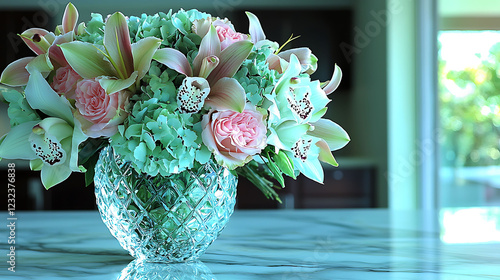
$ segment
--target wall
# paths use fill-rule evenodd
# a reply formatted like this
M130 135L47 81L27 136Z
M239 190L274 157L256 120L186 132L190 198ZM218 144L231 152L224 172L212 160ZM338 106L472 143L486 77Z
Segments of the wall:
M222 14L229 13L237 8L258 8L262 9L279 7L285 11L289 8L308 9L321 7L330 8L334 7L341 8L352 7L354 11L354 44L346 48L346 55L352 55L352 63L353 73L351 90L347 92L334 92L332 117L348 131L353 141L339 154L341 157L338 163L342 164L342 157L359 158L374 164L377 169L377 207L388 207L388 191L386 175L388 168L388 150L387 143L388 139L387 74L387 39L386 24L383 11L387 12L385 0L323 0L317 1L287 0L271 1L263 0L245 1L239 0L191 1L183 1L177 0L169 1L157 0L141 2L140 8L136 8L137 1L126 0L120 1L76 0L72 1L79 9L81 22L89 20L91 11L98 11L104 15L119 10L126 14L133 14L137 15L143 12L153 13L161 10L196 7L215 14ZM41 7L52 13L57 22L61 17L66 1L54 0L27 0L0 4L0 9L8 9L24 7ZM349 24L337 28L351 28ZM0 108L3 114L4 109Z

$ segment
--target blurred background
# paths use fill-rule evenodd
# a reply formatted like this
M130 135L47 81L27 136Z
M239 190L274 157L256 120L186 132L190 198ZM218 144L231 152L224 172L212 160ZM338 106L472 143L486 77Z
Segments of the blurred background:
M344 75L340 88L332 95L327 116L345 128L352 140L345 148L335 153L340 168L325 168L325 185L320 185L302 177L296 181L287 180L287 188L280 190L283 204L268 200L254 187L242 179L238 189L238 209L295 208L368 208L372 207L400 209L458 207L500 206L500 43L500 2L493 0L325 0L252 0L216 0L212 1L192 0L153 1L112 0L76 0L72 3L79 9L79 22L90 20L91 11L105 15L120 11L127 15L153 14L160 11L197 8L217 16L230 18L238 31L245 33L249 30L245 11L251 11L258 16L268 39L282 44L293 34L302 36L287 47L308 46L319 59L319 68L312 78L325 81L330 78L335 62L341 67ZM66 0L25 0L0 3L0 69L17 58L32 55L17 35L28 28L39 27L52 30L61 20ZM85 187L84 176L75 173L65 183L45 191L40 182L39 173L29 171L28 163L16 162L16 206L18 210L96 209L92 186ZM0 136L9 130L7 105L0 102ZM7 184L7 164L14 161L2 160L0 164L0 186ZM7 191L4 187L5 199L0 199L1 208L6 209Z

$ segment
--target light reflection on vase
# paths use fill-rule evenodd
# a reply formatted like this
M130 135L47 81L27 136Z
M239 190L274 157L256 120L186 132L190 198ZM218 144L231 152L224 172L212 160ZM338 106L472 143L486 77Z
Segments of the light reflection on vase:
M180 263L160 263L148 262L137 260L135 260L130 263L121 271L121 275L116 280L192 280L216 280L216 278L208 267L200 261Z

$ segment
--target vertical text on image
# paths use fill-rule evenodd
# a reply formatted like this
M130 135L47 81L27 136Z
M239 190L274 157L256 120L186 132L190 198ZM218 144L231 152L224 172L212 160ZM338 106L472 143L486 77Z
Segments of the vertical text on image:
M7 205L8 216L7 221L7 226L9 230L8 240L7 241L10 246L9 250L7 262L9 265L8 270L15 273L16 257L15 251L16 249L16 223L17 219L15 211L15 185L16 181L15 164L9 162L7 172L8 176L7 181L7 188L8 192Z

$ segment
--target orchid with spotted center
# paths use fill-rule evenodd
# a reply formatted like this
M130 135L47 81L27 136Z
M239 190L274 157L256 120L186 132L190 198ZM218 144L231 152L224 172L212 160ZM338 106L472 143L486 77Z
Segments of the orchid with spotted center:
M318 69L318 59L307 46L283 50L288 42L299 37L292 37L282 45L268 40L256 15L246 12L249 22L248 34L239 33L228 19L222 19L194 10L125 17L119 11L107 17L93 13L89 22L78 24L78 11L70 2L66 7L61 25L53 32L38 28L29 28L20 37L37 56L18 59L7 66L0 76L0 83L13 88L0 87L0 91L9 106L11 131L0 138L0 158L29 160L32 170L40 170L43 186L49 188L64 181L73 172L85 172L86 182L92 182L94 168L101 148L108 146L137 172L153 176L165 176L199 168L211 160L250 180L269 198L279 199L273 181L284 187L284 174L294 178L301 173L315 181L323 182L322 162L338 166L332 152L345 146L351 140L345 130L332 121L324 118L330 100L328 95L336 90L342 77L340 67L335 65L331 81L322 83L310 77Z
M58 95L50 86L39 70L30 68L30 76L25 91L27 101L32 108L39 110L50 117L39 120L34 120L25 122L13 127L9 133L0 140L0 158L13 159L29 159L32 170L41 170L42 183L47 189L67 179L72 172L81 172L85 170L78 162L79 145L88 138L82 131L80 123L73 118L71 106L65 97Z
M298 58L291 53L289 65L277 83L273 92L265 97L273 104L269 108L270 116L268 122L268 126L271 133L268 139L268 144L273 145L276 151L283 150L292 158L296 168L306 176L318 182L323 182L323 171L319 159L334 166L338 165L331 153L332 150L339 149L347 144L350 139L346 132L338 125L326 119L321 119L326 112L326 106L330 100L318 81L310 81L308 75L301 74L302 68ZM336 85L329 85L329 87L336 87Z
M245 92L242 86L232 77L236 72L247 57L252 49L253 45L250 41L242 40L233 43L229 45L223 50L221 50L221 43L214 26L210 25L208 31L201 41L199 52L193 61L192 68L186 56L181 52L172 48L164 48L157 51L153 57L157 61L164 64L168 67L186 76L185 80L179 90L178 95L178 100L189 100L190 102L180 102L179 107L180 111L194 113L198 112L204 105L210 108L218 110L224 110L228 109L233 111L242 112L245 106L246 101ZM208 95L200 94L201 90L197 87L187 86L194 77L196 77L197 84L202 84L206 85L203 89L209 92ZM197 111L190 111L189 108L197 108Z

